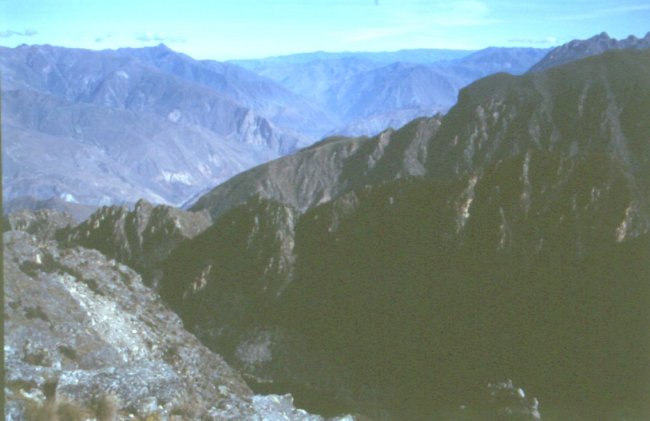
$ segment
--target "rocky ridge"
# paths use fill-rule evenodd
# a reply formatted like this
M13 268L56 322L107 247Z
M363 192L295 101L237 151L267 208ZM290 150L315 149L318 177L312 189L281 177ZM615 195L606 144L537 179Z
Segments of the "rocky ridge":
M156 285L160 277L159 266L180 243L197 235L209 227L213 222L208 212L187 212L165 205L153 205L143 200L139 200L131 211L127 206L104 207L95 212L85 221L78 225L58 232L56 237L65 244L72 244L95 249L128 265L140 273L148 285Z
M530 68L529 72L537 72L591 56L601 54L606 51L614 49L643 49L650 48L650 32L642 38L638 38L632 35L624 39L619 40L611 38L607 33L603 32L586 40L574 40L553 49L540 61Z
M371 138L361 137L357 138L331 137L291 155L254 168L238 175L202 196L190 209L197 211L206 209L215 218L232 208L245 202L253 196L274 200L296 208L302 212L316 205L330 201L345 193L370 184L376 184L410 176L422 176L426 173L425 162L428 155L428 141L439 128L441 116L428 119L417 119L399 130L389 129Z

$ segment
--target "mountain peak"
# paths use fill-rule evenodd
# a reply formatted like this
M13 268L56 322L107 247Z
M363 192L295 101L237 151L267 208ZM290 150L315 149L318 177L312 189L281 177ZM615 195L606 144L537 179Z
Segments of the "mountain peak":
M607 32L604 31L599 34L591 38L592 39L596 39L601 40L599 39L607 40L611 39Z
M537 72L591 56L600 54L612 49L627 49L625 48L639 49L650 48L650 32L642 40L633 35L631 35L626 38L618 40L609 36L606 31L601 33L585 40L574 40L553 49L539 62L532 67L528 72Z
M158 50L163 51L173 51L167 45L161 42L156 46L152 48Z

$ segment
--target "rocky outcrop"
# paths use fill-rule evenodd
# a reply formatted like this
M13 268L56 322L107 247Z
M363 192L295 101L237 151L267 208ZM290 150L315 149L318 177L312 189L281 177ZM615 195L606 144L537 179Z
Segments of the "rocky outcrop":
M66 201L60 198L52 198L45 200L41 200L28 196L23 196L9 201L3 200L3 213L6 215L23 210L34 211L45 209L49 209L68 214L72 217L75 223L80 223L86 219L98 209L95 206L85 205Z
M59 232L58 238L68 244L73 244L95 249L126 264L141 273L147 283L156 285L160 277L159 266L180 243L197 235L210 226L212 222L208 212L187 212L163 205L155 206L141 199L131 211L126 206L118 207L104 207L97 211L86 221L73 228Z
M49 209L41 209L34 211L24 210L12 213L6 216L7 225L5 231L14 230L23 231L33 235L40 239L45 240L54 239L57 232L62 229L72 227L76 224L72 217L68 214Z
M88 419L229 420L269 420L324 421L323 417L295 408L292 395L254 395L236 371L184 329L181 320L162 302L157 294L145 286L136 272L96 251L78 247L61 249L55 241L41 239L22 231L4 232L4 349L5 419L13 421L43 419L84 420ZM353 416L331 419L354 421Z
M56 378L58 384L55 392L89 408L104 395L113 394L119 398L121 414L131 413L143 417L150 413L170 415L188 410L196 411L196 417L212 413L226 415L230 409L233 416L223 418L234 419L251 409L252 392L238 375L219 357L200 344L196 338L184 330L180 319L164 305L156 294L144 286L139 275L124 265L108 259L96 251L80 248L60 249L54 241L43 242L24 232L11 231L4 234L5 348L5 382L8 402L24 410L42 400L44 384Z

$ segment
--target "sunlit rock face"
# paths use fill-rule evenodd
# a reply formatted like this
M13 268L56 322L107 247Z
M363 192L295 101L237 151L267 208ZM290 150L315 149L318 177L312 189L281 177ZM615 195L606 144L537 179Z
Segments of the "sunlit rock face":
M180 243L197 235L209 227L213 221L207 212L188 212L164 205L153 205L141 199L131 210L124 206L103 207L94 213L84 222L76 226L57 232L57 238L66 244L73 244L95 249L128 265L139 272L149 285L155 285L160 279L159 266Z

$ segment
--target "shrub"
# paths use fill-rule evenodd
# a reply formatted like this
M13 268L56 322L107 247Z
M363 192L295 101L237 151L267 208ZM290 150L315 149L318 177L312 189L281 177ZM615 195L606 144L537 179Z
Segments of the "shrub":
M97 403L96 412L96 416L99 421L115 421L117 418L117 412L119 408L119 402L118 397L112 394L108 394L103 396Z

